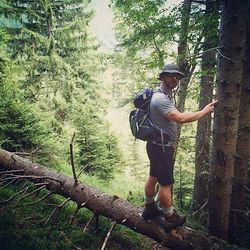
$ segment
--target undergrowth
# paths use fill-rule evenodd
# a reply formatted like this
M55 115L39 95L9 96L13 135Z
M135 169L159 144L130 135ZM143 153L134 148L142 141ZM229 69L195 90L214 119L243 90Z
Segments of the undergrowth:
M69 223L76 208L76 204L70 201L60 210L54 214L47 224L45 222L55 208L56 207L48 204L60 205L66 199L58 195L49 196L46 200L38 202L34 202L48 193L45 189L38 194L22 199L20 194L8 202L4 202L18 192L23 184L20 183L14 187L0 188L0 245L2 250L19 249L101 249L104 240L111 226L111 221L107 218L100 216L99 223L99 229L96 231L94 219L87 230L83 232L86 224L92 216L92 212L86 209L81 209L75 217L72 224ZM145 237L121 225L116 225L107 244L106 249L150 249L152 241ZM32 185L30 182L26 185Z

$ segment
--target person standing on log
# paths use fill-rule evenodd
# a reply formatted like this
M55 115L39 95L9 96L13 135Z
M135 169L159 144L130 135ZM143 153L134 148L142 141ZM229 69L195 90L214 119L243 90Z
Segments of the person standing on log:
M186 217L183 215L177 213L173 206L172 195L171 191L174 180L173 172L174 168L173 159L173 145L176 137L177 129L177 123L186 123L195 121L208 114L214 111L214 104L218 101L214 101L206 105L202 110L195 112L180 112L175 108L171 98L172 98L172 91L176 88L179 81L184 75L176 64L166 64L159 76L159 80L161 81L159 91L154 93L150 102L149 115L151 120L155 126L169 136L170 140L164 144L160 141L148 141L146 147L147 152L150 163L150 172L145 184L145 207L142 214L144 219L150 219L160 215L164 215L164 224L169 229L174 227L183 225L185 223ZM159 191L158 195L160 203L160 207L159 208L154 200L156 184L159 183Z

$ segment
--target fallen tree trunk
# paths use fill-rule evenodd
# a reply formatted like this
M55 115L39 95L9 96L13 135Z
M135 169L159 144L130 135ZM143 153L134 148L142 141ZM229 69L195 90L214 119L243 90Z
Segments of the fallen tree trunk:
M116 196L111 196L105 193L102 193L92 186L81 183L76 184L74 179L57 172L51 171L45 167L18 156L2 149L0 149L0 168L7 170L18 170L22 172L22 177L30 180L36 183L45 183L47 189L72 200L77 203L78 207L85 207L98 215L102 215L111 219L117 223L124 225L139 233L147 236L172 249L227 249L227 243L193 230L186 227L180 227L167 233L161 228L160 228L154 223L145 221L141 216L142 208L134 205ZM16 179L21 178L17 174ZM12 176L10 181L16 178ZM232 249L231 245L228 249Z

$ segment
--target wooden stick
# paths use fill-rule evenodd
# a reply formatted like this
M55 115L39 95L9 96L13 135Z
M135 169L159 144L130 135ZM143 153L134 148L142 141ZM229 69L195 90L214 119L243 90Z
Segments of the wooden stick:
M26 203L25 206L30 205L32 205L38 202L40 202L44 200L51 195L55 193L55 191L52 191L50 192L41 198L35 201L30 203Z
M77 179L74 163L74 158L73 149L73 145L75 134L74 132L73 134L70 145L70 149L71 163L73 176L75 181L75 185L77 185Z
M250 194L250 189L246 187L248 186L244 185L243 186Z
M38 186L45 185L45 186L49 184L50 183L44 182L40 182L42 183L36 183L33 185Z
M36 179L47 179L59 182L61 185L61 181L55 178L47 176L40 176L26 175L20 176L22 175L13 175L15 176L5 178L4 180L20 179L29 179L27 178Z
M87 230L90 224L93 220L95 218L95 214L94 213L88 222L87 222L83 230L83 232L84 234Z
M81 208L81 206L77 206L77 207L70 219L69 223L71 226L77 214Z
M20 200L28 197L32 195L32 194L36 194L35 193L40 191L41 189L46 188L46 185L44 185L36 189L28 194L26 194L26 195L21 197L18 201L20 201Z
M198 213L199 212L200 212L207 206L208 202L207 200L200 208L196 210L192 213L189 215L194 215Z
M36 155L40 153L36 153L44 146L41 146L39 147L34 150L30 152L12 152L13 154L23 156L32 156L32 158L35 154Z
M116 225L118 223L115 221L113 221L111 225L111 227L107 234L104 242L102 246L101 250L104 250L106 246L107 242L110 237L112 231Z
M24 168L23 170L10 170L4 171L0 171L0 174L4 174L15 173L20 173L24 172Z
M60 205L55 208L50 215L50 217L49 215L46 221L45 220L45 225L49 222L52 217L57 210L62 208L67 202L71 200L69 197L68 199L67 199Z
M13 183L15 180L16 179L12 180L6 184L2 186L0 183L0 187L1 186L0 188L5 188L6 187ZM3 182L3 184L4 184L4 183Z
M12 200L18 195L22 193L24 193L31 187L25 187L27 188L23 189L12 196L6 200L5 199L2 203L1 201L0 204L4 204L7 203Z
M22 179L18 179L14 184L12 187L13 189L21 180Z
M88 162L81 170L77 177L78 180L79 177L89 164Z
M60 234L63 235L67 242L68 241L75 249L79 250L83 250L83 249L79 247L72 243L72 241L67 237L65 233L61 231Z

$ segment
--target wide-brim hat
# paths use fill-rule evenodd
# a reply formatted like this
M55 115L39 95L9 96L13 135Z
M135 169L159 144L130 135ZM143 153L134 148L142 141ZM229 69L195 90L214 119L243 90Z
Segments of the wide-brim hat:
M163 69L162 72L159 73L159 80L163 74L175 74L179 76L180 78L180 79L184 77L185 75L181 72L180 71L179 67L175 64L166 64Z

